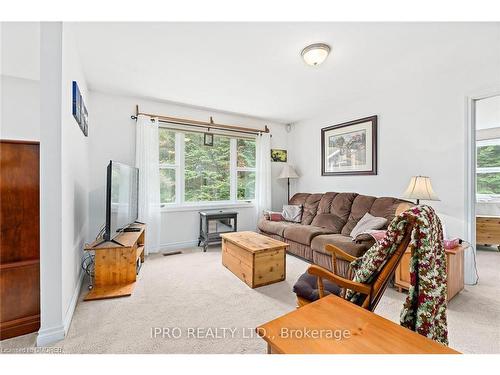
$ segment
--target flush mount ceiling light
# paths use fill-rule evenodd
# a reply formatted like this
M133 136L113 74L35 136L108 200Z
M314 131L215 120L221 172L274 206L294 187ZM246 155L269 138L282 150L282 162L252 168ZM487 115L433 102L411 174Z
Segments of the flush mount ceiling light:
M306 64L313 66L317 66L324 62L328 55L330 51L330 46L326 44L322 43L316 43L305 47L301 52L301 55L304 60Z

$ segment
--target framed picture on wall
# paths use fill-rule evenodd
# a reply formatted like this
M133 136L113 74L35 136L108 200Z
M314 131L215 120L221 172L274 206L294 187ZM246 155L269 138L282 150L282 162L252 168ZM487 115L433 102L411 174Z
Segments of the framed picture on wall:
M321 170L322 176L349 175L377 175L377 116L372 116L331 126L321 129L321 153L322 165Z
M277 149L271 149L271 161L276 162L287 162L287 150Z
M80 90L76 81L72 81L72 114L84 135L88 137L88 112L83 100Z

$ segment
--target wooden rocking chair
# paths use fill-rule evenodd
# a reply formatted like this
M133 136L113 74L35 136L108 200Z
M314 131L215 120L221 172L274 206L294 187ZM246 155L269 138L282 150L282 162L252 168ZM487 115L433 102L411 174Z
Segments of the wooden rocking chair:
M412 230L415 223L411 223L406 227L406 231L403 239L397 248L383 266L371 283L361 283L351 280L352 276L352 272L350 265L344 277L339 274L339 260L350 263L356 259L339 248L331 244L326 244L325 249L332 255L332 262L334 273L317 265L311 265L306 272L317 277L317 285L319 298L325 297L325 288L323 279L327 280L331 283L341 288L339 295L343 297L347 288L366 296L360 306L370 311L374 311L398 265L410 243ZM297 295L297 300L298 308L312 302L314 302Z

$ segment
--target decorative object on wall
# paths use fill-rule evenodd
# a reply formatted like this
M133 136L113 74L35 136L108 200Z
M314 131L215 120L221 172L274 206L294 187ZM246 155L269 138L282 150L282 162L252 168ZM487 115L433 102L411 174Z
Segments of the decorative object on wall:
M347 175L377 175L377 116L372 116L335 125L321 129L321 142L322 164L321 170L322 176Z
M79 89L77 82L73 80L72 85L72 114L79 126L85 136L88 136L88 112L84 103L83 98Z
M204 133L204 145L207 146L213 146L213 134L211 133Z
M287 162L287 150L275 149L271 149L271 160L274 162Z
M296 172L292 166L287 164L288 165L285 165L278 178L281 179L287 178L288 192L288 198L287 202L289 202L290 198L290 178L298 178L299 176Z
M412 176L409 184L407 188L402 197L406 199L416 199L417 206L420 202L420 199L425 200L434 201L438 201L440 200L436 194L433 190L431 183L430 177L424 176Z

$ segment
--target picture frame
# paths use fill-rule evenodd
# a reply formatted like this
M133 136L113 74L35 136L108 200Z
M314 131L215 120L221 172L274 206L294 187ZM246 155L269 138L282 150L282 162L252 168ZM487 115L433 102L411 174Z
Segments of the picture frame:
M376 115L326 127L321 129L321 175L326 176L349 175L377 175L377 135L378 119Z
M72 114L84 135L84 136L88 137L88 112L83 100L80 90L76 81L72 81Z
M213 134L211 133L204 133L204 145L207 146L213 146Z
M80 91L78 85L76 81L72 81L72 114L79 126L81 123L81 103L82 99Z
M274 162L282 162L286 163L287 161L287 150L279 149L271 149L271 161Z

